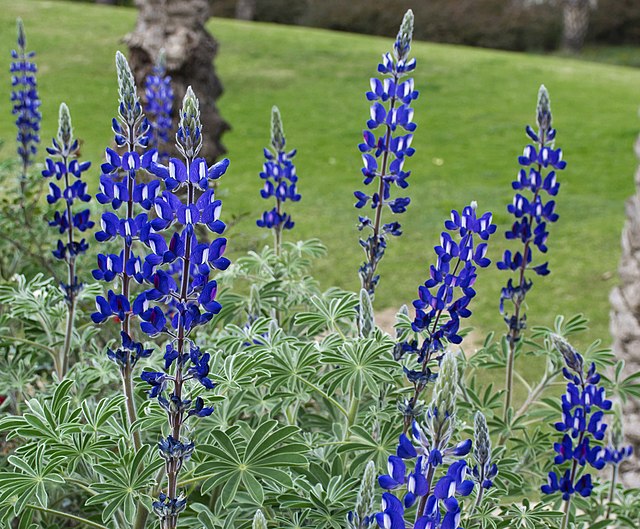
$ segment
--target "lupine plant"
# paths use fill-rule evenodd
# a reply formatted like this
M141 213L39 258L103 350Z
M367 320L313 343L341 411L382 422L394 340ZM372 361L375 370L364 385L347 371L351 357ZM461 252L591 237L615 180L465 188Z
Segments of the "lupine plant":
M567 163L562 159L562 150L554 148L556 131L552 126L552 116L549 95L547 90L543 84L539 89L536 113L537 132L530 126L526 126L526 134L533 143L526 146L522 155L518 159L521 168L511 186L516 192L512 203L508 207L508 212L516 218L510 229L505 234L505 238L522 244L522 250L505 250L502 260L497 263L498 269L509 271L514 275L502 290L500 300L500 310L508 327L507 338L508 347L506 372L504 414L505 419L512 403L514 363L522 332L526 325L526 315L524 311L525 298L533 283L526 273L530 270L541 277L549 274L548 262L532 265L534 248L543 253L547 252L548 223L556 222L559 217L555 210L555 200L544 198L557 196L559 189L556 172L565 168ZM505 301L512 304L512 313L505 308Z
M593 362L585 372L583 357L562 337L553 334L552 338L556 347L562 355L565 363L563 374L568 381L566 392L562 397L562 421L556 423L555 427L558 432L564 433L562 441L554 444L556 455L554 462L560 469L548 472L548 483L541 487L542 492L546 494L561 493L565 505L562 529L568 527L571 510L571 501L574 494L578 494L584 497L590 496L594 487L591 474L586 471L587 465L597 470L603 469L607 461L605 449L596 443L603 440L607 426L604 421L604 412L612 408L612 402L605 397L605 389L598 385L601 379Z
M226 227L220 219L221 201L216 199L209 181L219 179L226 171L230 161L225 159L210 167L203 158L198 157L202 144L199 102L189 86L183 101L175 146L185 159L170 158L169 167L154 163L149 170L163 182L166 189L156 201L158 216L143 228L141 238L152 251L146 258L144 277L150 288L139 295L132 310L142 318L141 329L152 337L166 332L171 338L164 355L164 372L143 371L142 379L150 385L149 396L156 399L167 414L170 433L159 442L160 454L164 460L167 485L153 505L162 529L176 529L179 515L186 508L186 498L178 489L178 478L183 465L192 456L195 443L185 438L186 421L192 418L207 417L214 409L205 405L204 399L192 390L188 393L188 382L193 381L209 391L215 387L209 376L211 355L202 351L190 336L197 327L208 323L222 308L216 299L217 282L209 277L212 269L224 270L231 263L223 256L227 240L220 236L210 243L205 239L197 240L196 227L203 226L220 235ZM166 230L173 232L168 246L160 233ZM177 194L183 189L186 196L181 200Z
M159 161L167 162L168 154L165 150L169 142L172 129L172 110L174 95L171 83L171 78L166 72L166 55L162 48L152 72L145 80L145 93L146 103L144 109L150 124L150 138L149 147L157 150Z
M282 231L293 229L294 225L290 215L282 210L283 204L288 200L294 202L300 201L301 197L297 190L298 177L292 160L297 150L285 151L286 141L280 111L275 105L271 113L271 149L264 148L265 163L259 177L265 182L260 194L263 199L275 198L275 207L270 210L263 212L262 217L256 221L257 226L273 230L274 238L274 247L276 255L280 255L282 243Z
M76 265L78 256L85 254L89 246L83 234L94 226L94 222L90 219L90 212L89 208L74 212L74 204L90 201L91 197L87 192L87 184L82 179L82 174L90 168L91 162L78 162L79 142L74 138L70 113L66 103L61 103L59 110L59 117L57 137L52 140L52 146L47 148L50 157L46 159L46 168L42 173L43 177L51 180L49 184L50 191L47 197L48 204L57 204L60 200L64 205L61 211L56 211L54 217L49 222L65 240L58 239L53 256L67 264L67 280L60 283L68 309L64 344L56 361L56 372L61 380L64 376L67 370L73 332L77 298L82 285L78 278Z
M411 145L417 125L413 122L414 111L410 104L419 96L414 87L413 78L404 78L416 68L416 59L409 59L414 21L413 11L409 10L405 15L391 53L384 54L377 70L385 79L371 78L370 83L371 90L366 93L367 99L372 102L370 109L370 118L367 122L367 130L363 131L364 141L359 145L364 165L362 170L365 185L374 185L375 189L371 195L360 190L354 193L357 200L355 207L361 209L369 204L374 211L373 220L365 215L359 217L359 231L366 230L369 234L366 239L359 239L366 257L359 270L361 286L373 296L379 280L378 267L386 249L388 236L398 237L402 234L401 225L395 220L383 224L383 213L386 207L394 214L400 214L406 211L411 199L407 197L391 198L392 184L401 189L407 189L410 172L404 170L404 161L416 151Z
M412 397L404 400L402 407L405 434L409 429L413 420L421 411L419 399L429 382L434 380L437 375L431 371L435 362L439 363L447 345L461 343L460 328L461 321L471 315L469 305L476 293L473 287L477 278L477 267L486 268L491 262L486 256L488 246L486 242L477 243L477 239L487 241L496 228L492 221L492 214L488 212L477 216L477 203L473 202L460 212L453 210L450 219L445 222L446 231L441 232L440 243L434 248L437 258L436 264L430 266L429 277L418 291L419 297L413 303L416 314L411 326L414 336L398 343L394 354L398 360L406 354L416 355L417 368L404 367L405 375L413 387Z
M93 271L94 278L110 283L118 279L120 290L118 294L110 288L106 298L100 295L96 299L96 311L91 315L94 323L102 323L113 317L120 323L120 339L116 351L108 349L107 354L120 368L126 400L129 428L135 423L137 416L133 383L133 369L139 360L150 355L152 351L136 340L131 326L133 297L132 282L142 283L143 264L141 255L134 252L134 248L145 249L140 242L140 233L149 221L147 211L152 208L160 185L159 180L148 183L141 182L140 171L148 168L156 155L156 151L146 151L149 140L150 126L143 113L136 90L134 78L125 56L118 52L116 56L119 102L118 117L113 119L112 126L116 145L125 151L122 156L110 148L106 148L106 162L101 165L100 188L96 198L101 204L110 204L117 213L106 211L101 216L101 230L96 232L96 239L100 242L120 240L123 248L118 254L112 253L99 254L97 260L98 268ZM140 433L134 429L132 435L136 449L141 448Z
M402 306L393 332L377 327L371 288L350 292L333 287L323 292L310 272L311 261L326 252L318 239L269 245L228 262L219 188L231 195L235 186L211 188L227 169L227 159L211 166L200 157L202 137L198 101L190 88L184 98L176 138L177 158L162 159L149 145L151 133L126 59L117 53L119 112L112 124L116 147L107 150L96 201L114 210L103 212L96 236L102 248L94 275L98 281L74 292L75 278L62 291L53 277L21 275L0 282L0 431L4 443L0 463L0 528L175 529L268 529L493 529L626 528L640 525L640 489L623 489L617 473L632 452L624 445L618 410L611 429L604 430L610 405L604 391L621 403L640 395L639 375L621 376L623 364L596 341L580 355L563 340L587 329L583 316L557 317L551 327L533 327L517 350L547 364L540 385L529 387L529 373L514 372L528 394L522 406L503 421L505 392L496 390L489 370L503 371L508 339L463 340L480 270L488 266L487 242L496 230L491 213L479 214L475 203L451 214L435 250L436 259L414 303L415 318ZM390 183L406 183L401 161L409 155L411 130L392 135L409 122L414 90L403 77L416 63L408 58L412 16L407 14L393 53L384 56L381 72L387 79L372 82L374 121L383 105L382 140L365 132L365 151L380 168L371 179L383 184L376 206L391 204ZM75 178L83 165L59 153L77 154L65 108L46 170L54 177L49 200L74 209L87 193ZM526 169L512 213L523 211L525 190L557 190L549 174L536 176L554 156L548 106L541 94L540 133L528 130L534 143L521 160ZM68 291L76 294L75 339L83 344L65 376L53 377L48 355L57 354L63 341ZM510 234L529 225L531 250L546 237L536 220L520 214ZM276 166L285 150L280 119L273 127L271 162ZM83 246L72 221L57 253ZM568 390L560 401L552 384L564 370ZM98 300L92 319L84 306L87 299ZM271 168L269 198L277 197L274 172ZM110 331L109 319L120 324L117 342ZM54 220L58 229L72 214L62 212ZM541 203L543 220L553 207ZM615 364L615 375L599 377ZM133 401L145 389L150 398ZM519 253L528 267L526 248ZM378 237L390 235L381 225Z
M27 51L26 35L22 19L17 20L17 49L11 52L12 61L10 68L12 89L11 98L17 131L17 150L21 163L20 183L24 210L24 195L29 167L33 164L37 154L37 146L40 142L40 124L42 117L40 110L41 103L38 95L36 75L37 67L34 61L35 52ZM26 209L25 208L25 221L29 222Z

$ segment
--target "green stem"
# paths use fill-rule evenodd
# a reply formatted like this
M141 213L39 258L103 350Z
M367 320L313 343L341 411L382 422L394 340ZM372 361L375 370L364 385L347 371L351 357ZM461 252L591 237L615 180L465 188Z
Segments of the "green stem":
M570 496L569 500L565 502L564 510L564 514L562 522L561 529L567 529L570 516L570 512L571 496Z
M614 464L612 468L612 473L610 489L609 493L608 502L605 518L608 519L610 518L611 510L611 506L615 499L615 495L618 473L618 465Z
M56 351L52 348L43 344L24 338L13 336L4 335L0 335L0 340L6 340L13 341L38 348L39 348L47 352L52 356L55 361L56 358Z
M90 527L96 529L109 529L108 527L103 525L81 517L65 512L47 508L37 505L31 504L27 504L26 508L38 511L56 516L77 522L81 524L81 527Z
M353 389L350 392L350 406L347 418L347 436L348 434L348 430L354 425L356 420L359 407L359 400L355 397Z

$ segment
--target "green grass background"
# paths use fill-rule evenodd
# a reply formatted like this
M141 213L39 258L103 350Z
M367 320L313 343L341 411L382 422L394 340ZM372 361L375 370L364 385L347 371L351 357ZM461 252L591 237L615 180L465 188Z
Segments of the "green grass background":
M500 230L490 245L490 258L497 260L505 246L503 234L510 221L505 209L512 196L511 182L518 168L517 157L526 143L523 126L533 121L538 86L544 82L551 93L558 146L564 149L568 167L560 176L562 184L557 209L561 217L549 236L550 277L537 279L528 299L529 322L549 324L556 314L586 313L593 327L582 343L599 337L608 342L608 294L615 282L625 198L633 192L633 176L637 163L631 147L640 128L637 110L640 103L640 70L559 57L529 55L418 42L412 47L419 64L414 77L421 95L415 105L418 128L413 142L417 152L409 162L411 207L402 217L405 235L391 242L381 268L382 280L376 300L377 308L397 307L414 299L418 285L425 280L443 221L449 211L477 200L481 210L492 210ZM262 149L268 142L270 108L275 103L281 108L289 147L298 148L297 164L303 201L289 207L297 226L288 238L320 237L330 252L314 269L323 287L358 288L357 269L361 260L352 192L361 187L358 144L369 109L364 94L381 54L390 48L392 40L312 29L213 19L207 26L221 44L216 66L226 91L218 106L234 129L224 137L232 167L222 181L224 216L247 214L232 230L230 247L234 256L272 240L253 222L266 205L258 196ZM110 120L116 109L115 50L124 48L120 38L134 27L136 10L89 5L29 0L0 0L0 56L4 57L6 73L15 39L15 18L20 15L25 21L29 47L36 51L44 119L42 136L45 141L53 135L59 101L69 103L77 136L84 140L83 155L96 163L89 176L96 184L103 148L111 142ZM500 287L508 278L493 267L480 272L472 324L483 332L504 327L497 309ZM9 157L14 130L9 105L9 77L1 74L0 137L8 141L0 156Z

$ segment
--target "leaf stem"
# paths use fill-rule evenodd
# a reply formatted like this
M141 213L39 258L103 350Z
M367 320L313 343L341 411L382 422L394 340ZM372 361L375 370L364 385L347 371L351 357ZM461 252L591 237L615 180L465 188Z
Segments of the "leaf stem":
M33 504L27 504L26 508L49 514L60 517L80 523L82 527L90 527L96 529L110 529L106 526L92 521L69 513L48 508Z

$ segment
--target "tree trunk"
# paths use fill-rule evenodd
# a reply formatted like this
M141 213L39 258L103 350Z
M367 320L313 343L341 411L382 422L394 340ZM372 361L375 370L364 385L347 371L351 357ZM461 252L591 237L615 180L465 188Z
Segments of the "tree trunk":
M574 53L578 53L582 50L587 33L589 22L591 6L591 0L564 0L563 19L563 30L562 45L564 50Z
M129 62L135 75L140 94L144 98L144 80L155 64L160 50L164 48L165 53L167 73L172 79L172 86L175 96L173 107L174 132L177 128L177 120L184 95L188 86L192 87L200 102L201 118L203 129L203 148L201 153L210 163L226 152L221 140L223 133L231 128L220 115L215 102L223 92L222 85L214 70L213 60L217 52L218 44L206 29L205 24L210 17L208 0L135 0L139 13L135 30L124 39L130 50Z
M235 15L236 19L249 21L254 19L256 6L256 0L237 0L235 11Z
M610 328L614 341L613 349L617 358L625 361L625 377L640 370L640 166L635 174L636 193L626 201L626 220L622 235L622 252L619 270L619 285L613 289L610 296L611 310ZM640 487L640 464L636 455L640 449L640 402L636 399L631 399L624 407L626 441L634 445L634 455L628 463L624 463L621 469L622 481L629 486ZM635 145L636 154L640 159L640 136Z

